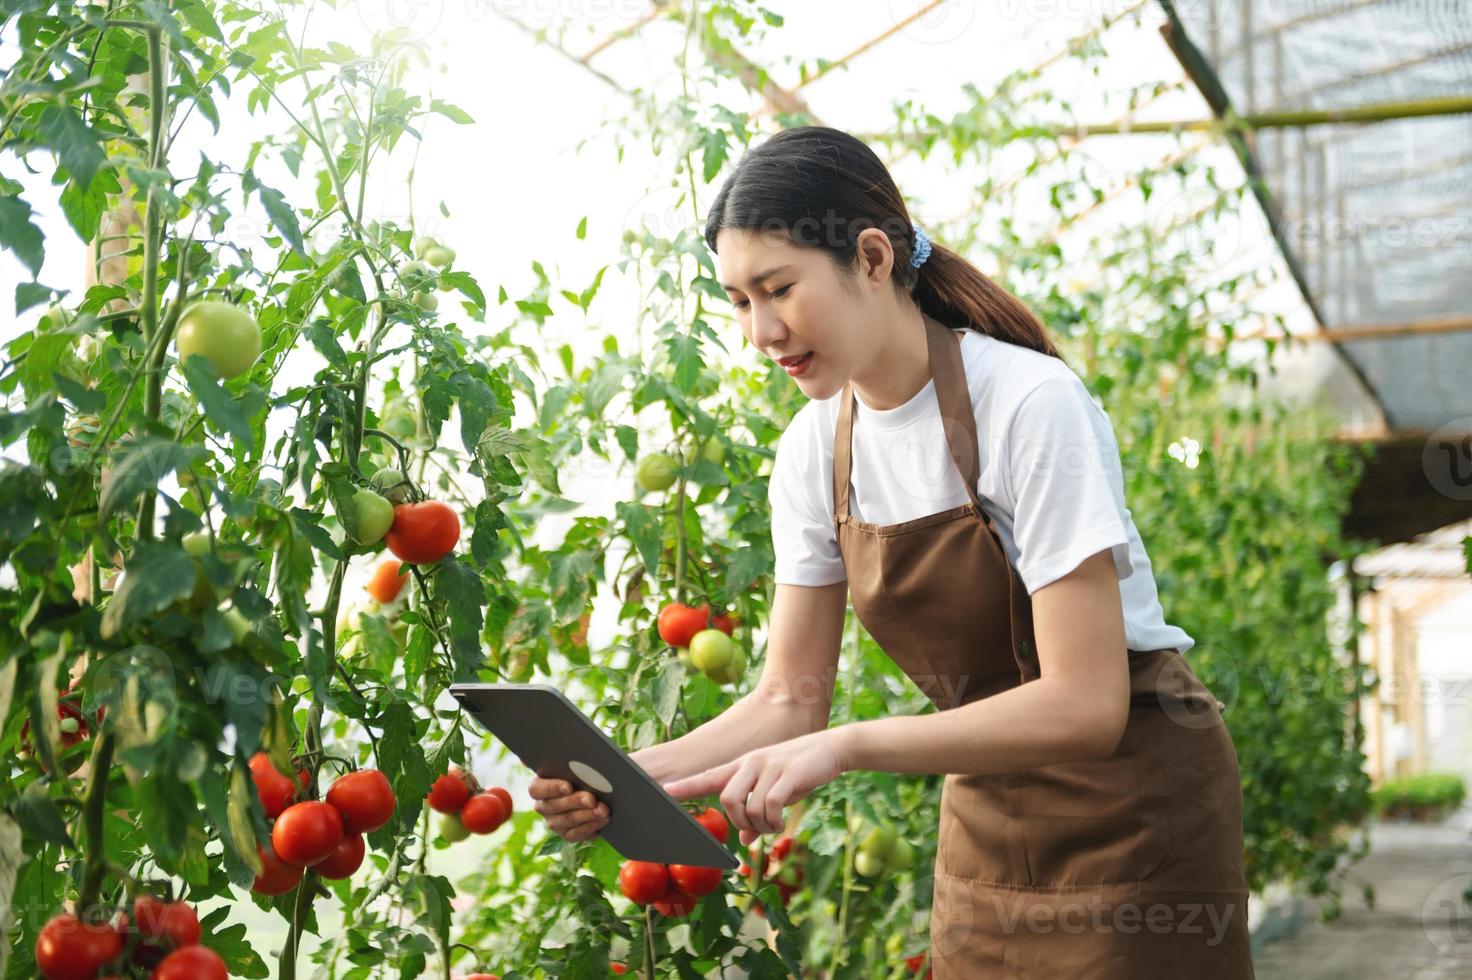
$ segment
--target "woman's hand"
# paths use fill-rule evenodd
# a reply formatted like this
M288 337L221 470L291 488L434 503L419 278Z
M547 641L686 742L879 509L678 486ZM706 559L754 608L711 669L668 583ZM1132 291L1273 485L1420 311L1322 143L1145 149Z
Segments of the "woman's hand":
M749 844L762 834L781 832L784 825L783 809L844 773L847 769L841 746L840 727L816 732L750 751L728 763L664 785L664 789L679 802L718 793L726 815L739 830L742 844Z
M569 842L580 842L593 837L609 820L607 804L596 800L590 792L577 790L561 779L546 779L535 777L529 787L529 795L535 800L534 809L545 818L550 829Z

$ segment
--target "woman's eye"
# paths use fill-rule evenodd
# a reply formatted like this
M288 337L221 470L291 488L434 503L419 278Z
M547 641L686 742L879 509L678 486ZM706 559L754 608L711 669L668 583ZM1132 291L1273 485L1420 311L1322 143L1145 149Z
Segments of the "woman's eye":
M772 293L774 298L780 298L787 293L787 291L791 288L791 284L780 288Z
M733 306L738 309L744 309L746 305L745 301L733 301Z

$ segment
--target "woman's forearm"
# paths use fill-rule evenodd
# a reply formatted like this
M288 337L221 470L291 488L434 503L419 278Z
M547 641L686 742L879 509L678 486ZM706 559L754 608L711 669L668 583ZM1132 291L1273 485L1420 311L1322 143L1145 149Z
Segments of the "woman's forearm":
M1088 700L1072 688L1042 678L953 709L922 715L895 716L847 724L835 728L845 771L864 770L913 774L991 774L1099 757L1114 748L1104 744L1099 734L1109 730L1108 721L1089 712Z
M748 751L802 735L823 726L810 708L794 702L760 698L754 690L725 711L681 737L632 752L630 757L659 783L670 782L728 762Z

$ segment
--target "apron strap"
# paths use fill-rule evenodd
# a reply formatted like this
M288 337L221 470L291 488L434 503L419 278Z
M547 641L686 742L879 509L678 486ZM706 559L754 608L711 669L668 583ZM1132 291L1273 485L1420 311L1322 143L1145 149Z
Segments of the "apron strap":
M960 350L961 337L927 314L922 313L926 326L930 370L934 381L941 423L951 457L965 487L968 497L990 526L990 518L981 507L976 488L979 478L979 442L974 413Z
M978 435L960 350L961 338L932 317L922 312L926 329L929 370L934 381L941 422L950 455L960 475L969 499L989 527L992 521L982 507L975 488L979 478ZM851 383L846 383L840 395L840 405L835 431L833 480L834 522L839 525L849 516L852 467L852 432L855 398Z

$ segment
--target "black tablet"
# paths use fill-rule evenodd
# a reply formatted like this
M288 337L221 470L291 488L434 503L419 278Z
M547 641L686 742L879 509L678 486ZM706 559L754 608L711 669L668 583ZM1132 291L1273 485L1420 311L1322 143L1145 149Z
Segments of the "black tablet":
M579 790L586 790L608 805L609 821L598 833L622 856L634 860L736 869L739 860L602 731L558 689L542 684L454 683L448 689L464 708L540 777L565 780Z

